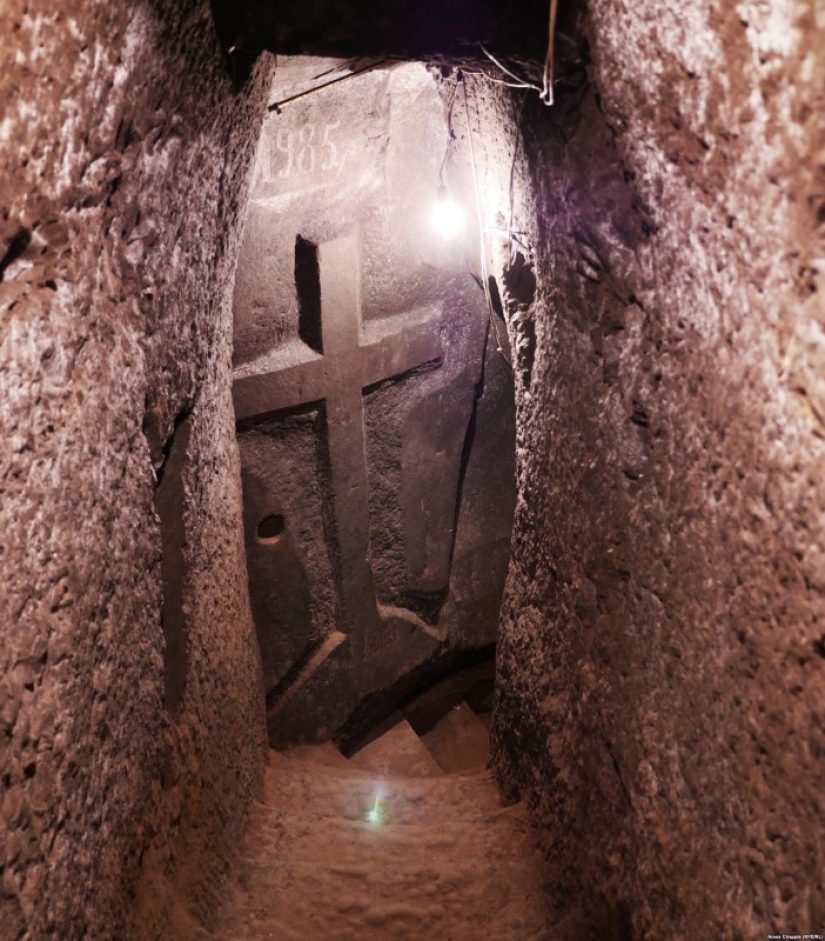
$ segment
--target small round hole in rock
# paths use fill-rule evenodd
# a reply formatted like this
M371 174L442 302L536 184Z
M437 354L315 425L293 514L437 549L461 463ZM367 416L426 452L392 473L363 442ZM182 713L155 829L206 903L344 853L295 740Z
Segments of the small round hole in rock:
M263 518L258 525L257 530L257 536L260 541L273 543L279 540L285 529L285 521L283 515L279 514L272 514Z

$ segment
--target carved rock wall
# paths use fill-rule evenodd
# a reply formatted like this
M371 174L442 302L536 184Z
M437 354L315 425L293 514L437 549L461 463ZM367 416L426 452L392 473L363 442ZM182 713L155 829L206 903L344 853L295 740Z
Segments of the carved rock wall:
M512 563L501 630L495 737L500 782L529 797L558 894L559 938L743 938L822 930L825 914L822 832L825 695L823 458L823 258L825 23L816 4L594 3L587 22L593 86L569 79L552 111L529 105L524 124L541 243L535 359L519 390L519 492Z
M389 64L294 100L268 116L260 144L248 226L235 283L235 400L242 461L251 598L263 657L272 744L337 734L360 703L378 697L357 722L374 719L445 654L481 648L493 642L507 564L515 492L513 378L496 351L478 271L478 232L462 95L453 75L442 102L436 77L421 64ZM272 100L289 98L343 73L340 62L282 58L275 73ZM465 204L465 225L453 240L432 228L431 215L443 183Z
M249 610L240 526L239 471L230 397L231 285L250 163L262 111L266 64L242 91L234 92L222 62L207 3L11 2L0 9L0 324L0 463L2 588L0 642L0 932L4 939L166 938L191 935L189 908L207 924L250 801L258 792L265 746L260 667Z

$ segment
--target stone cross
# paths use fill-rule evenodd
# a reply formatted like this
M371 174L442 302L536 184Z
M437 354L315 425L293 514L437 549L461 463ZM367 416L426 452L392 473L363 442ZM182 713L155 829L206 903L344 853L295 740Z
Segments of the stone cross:
M307 345L295 344L300 351L290 364L263 374L236 379L232 390L237 421L315 402L325 411L337 544L336 570L343 625L353 661L360 662L383 649L385 661L391 639L386 636L388 620L415 622L428 633L426 626L410 613L392 609L392 618L377 604L372 573L368 559L369 539L368 481L363 416L363 389L442 358L439 317L422 321L411 315L398 315L378 321L364 321L361 314L359 238L355 233L319 245L318 254L320 274L322 353L313 353ZM319 657L310 658L317 670ZM334 650L334 643L323 645Z

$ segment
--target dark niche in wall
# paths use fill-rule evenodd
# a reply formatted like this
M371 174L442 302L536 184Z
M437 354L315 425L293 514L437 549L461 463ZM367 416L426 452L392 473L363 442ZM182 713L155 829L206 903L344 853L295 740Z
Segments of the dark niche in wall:
M318 246L297 234L295 242L295 283L299 307L298 318L299 326L298 333L300 340L316 353L323 354L323 338L322 334L320 273L318 257Z
M154 507L160 521L162 557L161 563L162 593L161 619L164 638L165 707L173 717L177 717L183 704L188 667L188 622L183 600L187 568L185 556L186 533L185 520L186 497L184 483L191 429L191 411L187 409L178 416L173 433L163 449L165 457L157 475L157 484L154 496Z
M271 545L275 544L279 541L285 530L285 521L283 515L277 513L266 515L257 526L257 537L260 542Z

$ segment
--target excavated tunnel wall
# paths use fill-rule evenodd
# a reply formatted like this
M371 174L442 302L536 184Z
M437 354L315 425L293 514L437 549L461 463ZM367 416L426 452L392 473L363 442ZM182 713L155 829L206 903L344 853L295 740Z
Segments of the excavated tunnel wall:
M772 932L820 932L825 922L825 874L822 861L825 559L825 405L822 283L825 171L823 16L813 3L764 4L638 3L631 6L592 0L586 22L591 60L585 77L561 85L555 109L529 104L522 126L537 206L539 298L535 314L535 362L520 376L518 428L519 499L500 639L497 713L494 728L499 778L512 797L526 794L547 856L560 937L757 939Z
M0 258L0 463L2 588L0 650L0 934L5 940L191 937L190 905L208 922L221 880L239 842L249 802L259 792L266 746L261 677L246 589L238 466L230 392L231 312L229 298L250 167L268 82L266 61L243 89L233 90L206 3L28 3L11 0L0 9Z

